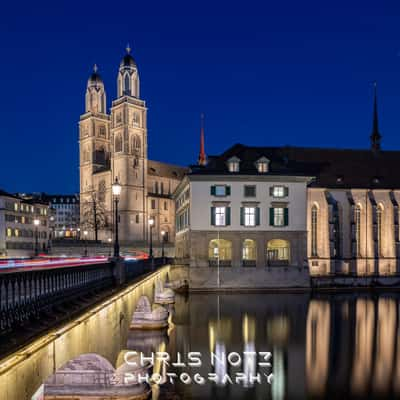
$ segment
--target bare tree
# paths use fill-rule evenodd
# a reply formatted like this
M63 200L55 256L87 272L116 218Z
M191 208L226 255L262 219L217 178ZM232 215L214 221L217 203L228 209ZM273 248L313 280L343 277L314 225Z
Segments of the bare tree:
M82 209L81 218L82 218L81 225L83 229L88 230L94 231L95 235L95 241L98 242L98 231L108 226L107 215L104 198L99 192L99 196L94 192L93 192L90 199L85 201L81 205Z

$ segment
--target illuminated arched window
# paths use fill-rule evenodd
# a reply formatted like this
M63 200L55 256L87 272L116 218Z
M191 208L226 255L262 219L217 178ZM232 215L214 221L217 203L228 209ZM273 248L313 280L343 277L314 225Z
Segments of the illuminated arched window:
M243 241L242 254L242 260L245 261L255 261L256 259L256 244L255 240L250 239L246 239Z
M122 152L122 138L120 134L118 134L115 139L115 152Z
M267 242L267 257L268 263L288 263L290 258L290 245L289 241L282 239L273 239Z
M232 257L232 242L227 240L221 239L214 239L209 242L209 259L211 260L230 261Z
M355 232L356 252L356 257L360 257L361 255L361 206L357 205L355 209Z
M382 224L383 220L383 206L381 205L380 204L377 208L376 212L377 214L377 237L378 253L380 257L382 254L382 232L383 228Z
M311 254L314 258L318 255L317 248L317 242L318 232L317 228L318 224L318 208L315 204L312 206L311 215Z

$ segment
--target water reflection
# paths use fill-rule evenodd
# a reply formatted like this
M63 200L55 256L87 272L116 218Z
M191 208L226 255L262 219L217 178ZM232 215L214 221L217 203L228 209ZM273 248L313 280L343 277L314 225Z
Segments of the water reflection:
M277 400L290 399L338 397L348 398L390 398L400 395L400 353L399 306L400 294L386 293L372 295L338 294L311 296L307 294L266 294L226 295L198 294L187 297L177 296L175 307L170 308L169 329L157 331L129 331L125 345L115 363L101 359L99 374L125 371L123 352L130 350L141 351L146 354L159 351L168 351L173 359L179 351L184 357L191 351L202 352L203 365L199 368L187 368L183 370L192 375L197 372L206 378L209 373L216 373L216 380L202 385L194 384L186 385L179 381L172 385L168 379L167 372L175 372L179 375L183 371L156 361L153 370L162 377L159 385L152 385L152 399L272 399ZM263 378L260 383L252 378L265 371L258 365L259 357L244 357L243 354L253 354L260 351L272 353L272 371L275 377L271 385ZM243 357L242 364L235 366L227 362L226 355L235 352ZM232 377L237 373L243 373L244 379L231 385L224 379L228 375ZM87 371L75 369L74 379L87 379ZM65 370L61 370L47 382L59 383ZM214 353L219 362L212 366L209 353Z

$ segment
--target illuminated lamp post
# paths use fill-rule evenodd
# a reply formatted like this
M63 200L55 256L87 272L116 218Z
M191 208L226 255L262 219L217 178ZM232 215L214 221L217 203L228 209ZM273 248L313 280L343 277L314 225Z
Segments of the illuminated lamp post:
M164 263L165 253L165 244L166 232L167 231L163 230L161 232L161 238L162 252L161 256L162 256L163 263Z
M38 227L40 224L40 220L37 218L35 218L33 222L34 222L35 230L35 253L34 251L35 256L38 256L39 252L38 234Z
M152 232L154 225L155 222L153 217L150 217L148 221L149 225L149 256L152 260L153 256L153 243L152 236L153 236Z
M114 257L119 257L120 255L120 248L118 234L118 224L119 220L118 209L118 204L121 191L122 188L118 180L117 176L112 186L112 193L114 197L115 207L115 230L114 251Z

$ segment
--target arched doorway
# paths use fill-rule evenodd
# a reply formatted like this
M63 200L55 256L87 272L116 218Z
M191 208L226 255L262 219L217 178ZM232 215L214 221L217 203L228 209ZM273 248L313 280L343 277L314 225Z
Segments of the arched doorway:
M226 267L231 266L232 252L232 242L228 240L222 239L212 239L209 243L209 266L218 266L218 262L220 267Z
M267 265L288 265L290 258L290 245L289 241L281 239L273 239L267 242Z
M257 256L256 251L256 244L255 240L250 239L246 239L243 241L242 252L242 265L245 266L256 266L256 260Z

